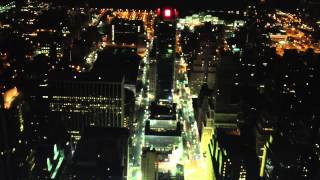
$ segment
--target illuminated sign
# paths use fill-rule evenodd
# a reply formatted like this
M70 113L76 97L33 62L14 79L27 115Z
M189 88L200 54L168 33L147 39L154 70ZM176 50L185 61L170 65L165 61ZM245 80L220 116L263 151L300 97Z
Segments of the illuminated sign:
M164 9L164 17L169 18L173 17L172 16L172 10L170 9Z
M171 7L167 7L163 9L161 8L157 8L156 11L157 16L161 16L166 19L171 19L169 18L177 17L178 15L178 11L175 9L169 8Z

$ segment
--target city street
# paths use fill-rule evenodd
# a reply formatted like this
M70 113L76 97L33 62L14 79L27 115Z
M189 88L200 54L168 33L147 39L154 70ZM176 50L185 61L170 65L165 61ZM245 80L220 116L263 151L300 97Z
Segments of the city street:
M186 71L180 71L177 75L177 82L176 87L180 92L177 98L177 107L179 107L178 111L178 118L183 121L184 126L182 136L183 140L184 158L184 176L186 180L203 179L209 179L207 171L208 171L207 163L205 158L201 155L200 146L200 141L197 124L194 115L192 100L190 93ZM182 58L179 64L185 64Z
M142 150L144 143L144 130L145 122L149 116L150 112L149 111L149 101L148 97L149 85L148 75L149 71L149 53L151 50L152 44L152 40L149 47L151 47L150 48L146 50L146 56L143 58L141 63L139 67L139 71L142 71L142 73L138 73L143 77L139 77L137 78L142 80L142 85L141 89L137 92L136 97L136 123L130 140L132 145L130 146L131 148L129 151L129 157L130 155L129 164L129 179L136 180L142 179L141 174L141 160ZM145 64L142 67L141 64Z

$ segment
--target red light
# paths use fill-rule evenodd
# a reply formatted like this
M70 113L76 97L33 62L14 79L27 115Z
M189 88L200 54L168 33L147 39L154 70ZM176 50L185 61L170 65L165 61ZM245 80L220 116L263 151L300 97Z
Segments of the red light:
M158 8L157 11L157 16L160 16L160 8Z
M178 12L175 8L174 11L175 17L178 17Z
M170 9L165 9L164 12L164 17L166 17L170 18L172 15L172 10Z

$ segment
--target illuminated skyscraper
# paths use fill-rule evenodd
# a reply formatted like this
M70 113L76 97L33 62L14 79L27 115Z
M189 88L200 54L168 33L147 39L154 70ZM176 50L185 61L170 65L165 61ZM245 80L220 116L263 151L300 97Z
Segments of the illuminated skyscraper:
M80 133L84 128L89 126L98 127L128 127L129 125L125 116L125 98L124 79L113 79L113 81L106 81L105 77L86 75L84 74L80 76L72 76L68 79L56 81L57 80L50 80L49 85L52 95L49 106L53 116L60 119L71 136L76 140L80 140ZM66 77L65 75L61 75Z
M159 9L157 11L158 16L156 21L155 30L156 42L155 40L156 46L157 74L157 83L156 98L158 102L163 101L167 101L171 102L172 98L173 83L174 75L175 48L176 34L176 19L177 11L170 8Z

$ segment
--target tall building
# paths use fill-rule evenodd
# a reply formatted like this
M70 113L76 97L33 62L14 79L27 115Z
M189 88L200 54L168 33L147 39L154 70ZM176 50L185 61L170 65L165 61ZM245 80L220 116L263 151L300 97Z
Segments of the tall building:
M215 110L214 119L215 123L237 123L239 119L238 116L238 112L240 112L240 107L239 84L239 77L238 70L239 64L234 56L229 52L225 52L221 54L221 58L217 64L216 73L216 80L215 99L214 104Z
M239 129L223 128L218 128L212 138L209 145L209 155L212 160L213 165L214 169L215 175L218 179L228 180L235 179L249 179L251 180L258 179L258 160L255 153L254 148L251 148L246 141L248 141L244 136L243 138Z
M26 138L26 129L27 125L25 121L24 106L24 102L22 93L18 91L17 87L13 87L5 92L0 98L0 133L1 131L0 140L0 175L1 179L11 180L28 178L32 169L33 164L29 164L28 157L32 153L32 149L30 147Z
M0 178L2 179L6 179L6 177L9 179L6 174L8 173L8 169L7 171L6 169L8 165L8 161L7 156L4 155L4 152L7 148L8 140L7 127L5 118L4 113L4 107L3 98L4 97L0 96L0 115L1 125L0 148Z
M70 79L66 79L67 76L63 75L65 80L52 80L49 82L49 86L51 93L51 101L49 105L53 116L61 119L70 135L78 141L80 137L80 133L84 128L89 126L104 127L128 127L129 125L125 117L125 99L124 78L118 79L112 82L106 82L99 76L93 76L97 79L95 81L89 74L74 75Z
M173 81L174 77L175 50L176 36L176 18L177 14L176 10L170 8L166 8L162 9L159 8L157 11L158 15L155 25L155 43L156 49L157 71L157 82L156 99L159 101L166 101L172 102Z
M281 136L279 133L274 136L270 136L270 138L265 144L263 148L263 158L262 164L260 170L260 176L267 180L276 179L297 179L301 180L306 179L319 179L318 167L320 162L319 159L319 155L320 149L318 144L309 142L307 138L303 137L291 136L293 137Z
M31 144L38 145L44 143L45 139L42 137L47 136L48 130L52 129L52 125L50 121L49 110L49 95L47 83L47 79L36 80L34 79L29 79L25 78L25 84L23 91L28 108L27 112L28 116L27 116L29 127L28 131L29 131L28 137ZM59 123L55 118L54 123L55 124ZM36 75L32 76L36 78Z
M65 177L66 179L75 180L98 179L127 180L128 166L128 141L129 133L128 129L124 128L107 128L89 127L84 131L83 136L80 141L77 149L74 154L71 164L66 168Z

